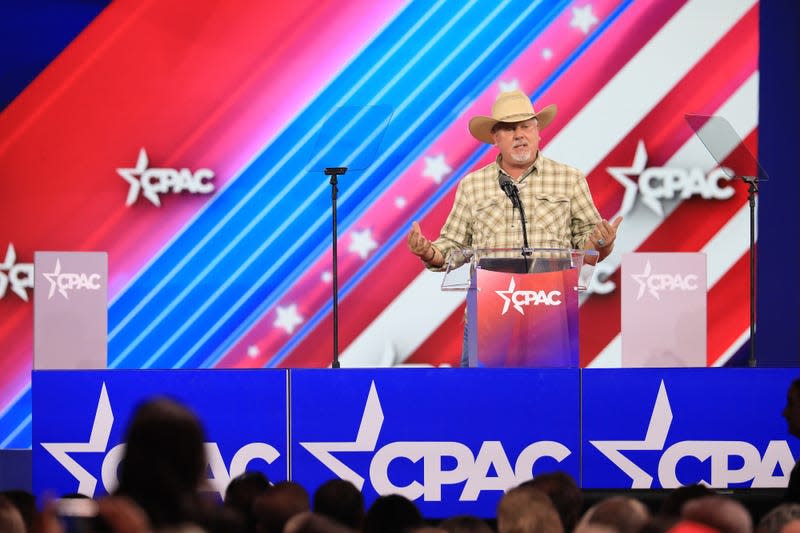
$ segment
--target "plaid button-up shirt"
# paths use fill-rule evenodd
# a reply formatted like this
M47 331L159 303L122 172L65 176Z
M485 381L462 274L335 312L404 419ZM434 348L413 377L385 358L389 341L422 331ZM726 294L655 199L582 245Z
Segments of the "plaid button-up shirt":
M515 183L525 210L529 246L533 248L569 248L582 249L588 237L601 218L594 204L584 176L579 170L545 157L540 152L534 162ZM438 238L433 243L447 261L452 250L460 248L519 248L524 245L519 213L500 187L498 180L500 173L506 174L499 165L500 155L495 162L465 176L458 185L454 204Z

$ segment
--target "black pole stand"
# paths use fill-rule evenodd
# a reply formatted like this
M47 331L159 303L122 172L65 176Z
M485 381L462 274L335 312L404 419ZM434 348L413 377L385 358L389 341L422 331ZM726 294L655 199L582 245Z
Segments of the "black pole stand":
M748 366L752 368L757 367L755 322L756 314L756 261L755 238L755 208L756 204L755 200L758 193L758 176L753 177L743 177L742 180L748 184L748 191L750 226L750 300L750 349L749 353Z
M337 205L338 183L338 176L345 174L348 169L347 167L328 167L324 169L324 174L330 176L330 184L332 188L332 268L333 302L333 355L331 368L340 368L338 342L338 254L337 243L338 239L337 220Z
M695 114L686 114L685 118L692 129L719 165L723 168L723 162L737 146L743 145L743 141L727 120L719 116L711 116ZM749 301L750 305L750 333L748 366L752 368L757 367L756 349L756 276L755 217L756 197L758 193L758 183L763 171L755 158L745 148L745 152L756 171L756 176L749 176L733 175L729 169L724 169L725 173L731 178L741 179L748 184L748 190L750 234L749 250L750 254L750 277L749 281L750 289Z

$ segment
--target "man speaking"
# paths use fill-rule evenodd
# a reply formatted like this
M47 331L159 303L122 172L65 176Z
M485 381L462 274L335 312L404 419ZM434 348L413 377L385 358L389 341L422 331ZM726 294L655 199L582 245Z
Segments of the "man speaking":
M470 119L469 130L478 141L495 145L499 152L494 162L465 176L459 183L453 207L437 239L432 243L422 233L416 221L407 239L409 249L423 261L429 269L438 270L443 268L452 250L464 248L522 248L526 244L532 248L565 248L597 250L600 261L611 253L622 216L610 223L601 218L593 202L584 175L577 169L545 157L539 151L540 133L554 118L557 108L551 104L536 114L529 98L520 90L500 93L492 107L492 116L477 116ZM526 214L526 224L520 217L521 212ZM527 228L527 235L523 234L523 227ZM515 207L519 203L522 209Z

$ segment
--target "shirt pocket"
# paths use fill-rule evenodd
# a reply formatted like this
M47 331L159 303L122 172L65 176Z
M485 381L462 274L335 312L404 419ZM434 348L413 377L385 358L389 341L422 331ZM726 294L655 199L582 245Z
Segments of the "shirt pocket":
M533 217L535 226L538 231L546 235L550 235L556 239L562 240L568 237L570 230L569 224L570 220L570 201L568 197L560 195L544 194L536 194L534 202L534 212Z
M491 247L496 245L496 233L504 228L504 211L496 198L489 198L476 204L474 210L474 233L473 246L477 248Z

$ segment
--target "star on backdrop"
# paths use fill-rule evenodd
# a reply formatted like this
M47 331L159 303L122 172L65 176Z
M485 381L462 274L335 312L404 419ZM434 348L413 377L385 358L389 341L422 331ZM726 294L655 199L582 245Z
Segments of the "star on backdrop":
M294 303L284 307L278 306L276 310L277 317L273 323L273 326L281 328L289 334L293 333L296 327L303 322L303 318L298 311L297 305Z
M358 254L362 259L366 259L371 251L377 248L377 244L371 235L371 229L365 229L361 231L353 231L351 234L351 242L348 248L350 252Z
M519 82L516 78L507 82L500 80L499 82L500 92L507 92L515 90L520 89Z
M576 7L572 8L573 17L569 26L579 28L584 34L588 34L591 26L595 25L598 21L597 17L592 13L592 5L588 4L580 8Z
M147 170L149 163L149 159L144 148L141 148L137 159L137 163L135 168L117 168L117 173L130 185L126 201L126 206L130 206L134 204L141 189L141 184L139 179L143 173ZM155 205L160 206L160 200L157 195L147 195L149 199L155 203Z
M426 156L424 157L425 163L425 168L422 173L423 176L432 178L436 184L440 184L445 176L453 170L445 161L443 152L439 155L432 157Z
M634 181L628 176L639 176L645 168L647 161L647 153L644 143L641 139L638 143L636 152L633 163L630 167L607 167L608 173L625 188L623 199L617 216L623 216L629 212L632 208L636 199L638 188L638 183ZM660 206L654 207L660 210ZM651 204L651 209L654 208Z

